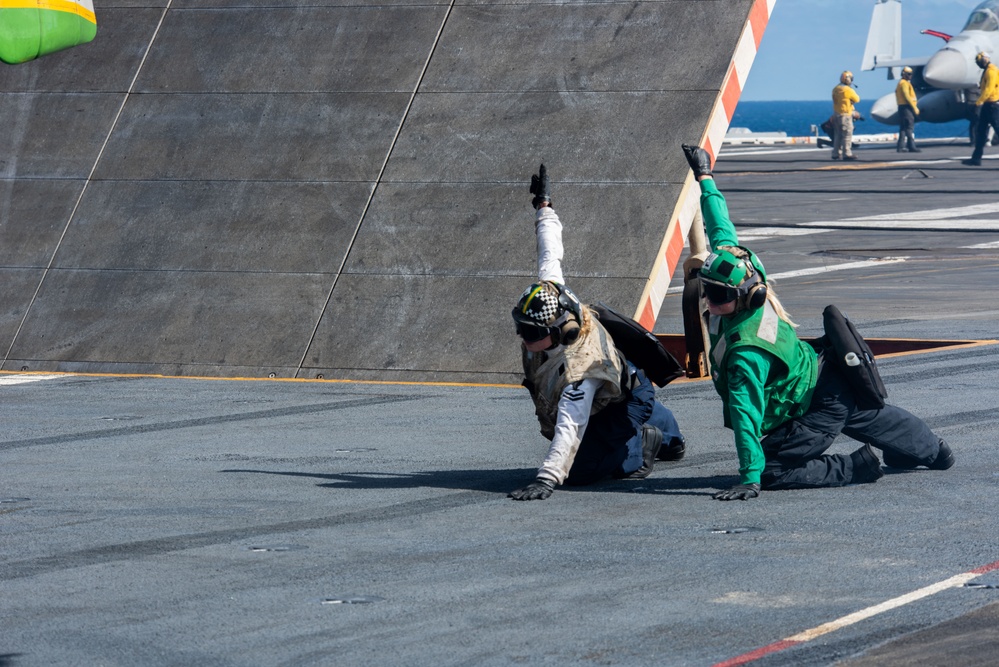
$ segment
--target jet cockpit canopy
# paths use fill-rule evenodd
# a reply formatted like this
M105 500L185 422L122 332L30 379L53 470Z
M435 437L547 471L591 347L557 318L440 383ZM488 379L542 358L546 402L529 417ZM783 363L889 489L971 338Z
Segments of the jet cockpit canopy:
M962 31L972 30L993 32L999 30L999 0L987 0L976 7L972 12Z

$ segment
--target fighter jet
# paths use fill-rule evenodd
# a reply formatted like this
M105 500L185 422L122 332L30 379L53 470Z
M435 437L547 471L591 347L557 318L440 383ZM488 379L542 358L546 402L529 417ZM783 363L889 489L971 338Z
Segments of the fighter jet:
M924 30L920 32L944 39L945 45L932 56L901 59L901 0L876 0L861 69L866 71L887 67L889 79L896 79L902 67L909 66L914 70L912 83L916 93L919 110L917 121L940 123L972 118L970 105L976 98L981 69L974 63L976 54L983 51L995 57L999 54L999 0L985 0L973 10L961 32L955 36L935 30ZM897 103L893 92L878 99L872 107L871 116L880 122L898 126Z

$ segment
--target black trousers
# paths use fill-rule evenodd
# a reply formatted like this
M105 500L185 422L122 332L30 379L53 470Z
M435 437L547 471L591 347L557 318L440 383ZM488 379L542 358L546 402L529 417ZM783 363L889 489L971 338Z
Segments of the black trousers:
M853 476L852 458L847 454L824 455L840 433L880 449L911 457L924 465L934 462L939 450L939 439L922 420L897 406L887 405L881 410L863 410L857 407L852 390L834 365L823 361L820 355L820 373L809 410L805 415L781 425L761 441L766 461L760 484L765 489L789 489L842 486L851 483Z
M915 114L912 108L908 105L898 105L899 124L900 122L897 147L899 151L906 147L910 150L915 149L914 134Z
M976 127L975 142L975 148L972 155L972 160L981 160L985 146L988 141L989 129L990 125L994 129L999 136L999 103L993 102L982 103Z
M569 485L588 485L609 477L620 476L636 469L624 470L622 466L631 452L641 452L643 427L647 423L656 426L663 432L663 446L669 445L674 439L682 437L677 421L670 410L656 400L654 387L640 369L636 374L638 381L627 400L611 404L591 417L565 483Z

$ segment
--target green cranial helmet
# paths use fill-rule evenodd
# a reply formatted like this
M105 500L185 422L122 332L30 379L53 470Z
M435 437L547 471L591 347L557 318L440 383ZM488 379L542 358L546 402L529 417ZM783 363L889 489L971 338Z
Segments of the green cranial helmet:
M699 272L699 276L706 298L713 303L722 304L738 300L738 310L760 308L766 302L766 275L762 264L753 252L741 247L734 247L719 247L707 257Z

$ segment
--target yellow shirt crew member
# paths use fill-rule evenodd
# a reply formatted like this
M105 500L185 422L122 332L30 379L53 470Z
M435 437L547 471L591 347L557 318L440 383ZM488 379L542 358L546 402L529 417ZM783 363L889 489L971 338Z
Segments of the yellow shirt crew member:
M898 106L902 106L907 105L911 107L916 115L920 114L917 105L917 99L911 82L907 79L901 79L897 85L895 93Z
M901 70L901 79L896 87L895 94L898 110L899 132L897 146L897 152L903 152L907 150L911 152L921 152L915 145L914 127L919 110L917 106L917 99L911 82L914 72L911 67L907 66Z
M971 158L962 161L963 165L980 166L986 144L989 140L990 127L999 137L999 68L991 62L990 56L984 52L979 52L975 58L975 62L983 71L979 84L980 94L975 102L974 109L977 119L974 123L974 139L975 147Z
M854 104L860 103L860 97L853 88L845 84L840 84L835 87L832 92L834 113L839 115L852 114L854 110Z
M840 77L840 84L832 90L833 112L832 120L834 127L834 135L832 159L856 160L857 159L852 153L853 120L855 114L859 117L854 110L854 105L860 101L859 95L851 87L853 76L851 72L845 70Z
M990 62L984 70L980 80L979 88L981 92L976 102L976 106L980 106L985 103L991 103L999 101L999 68L994 64Z

